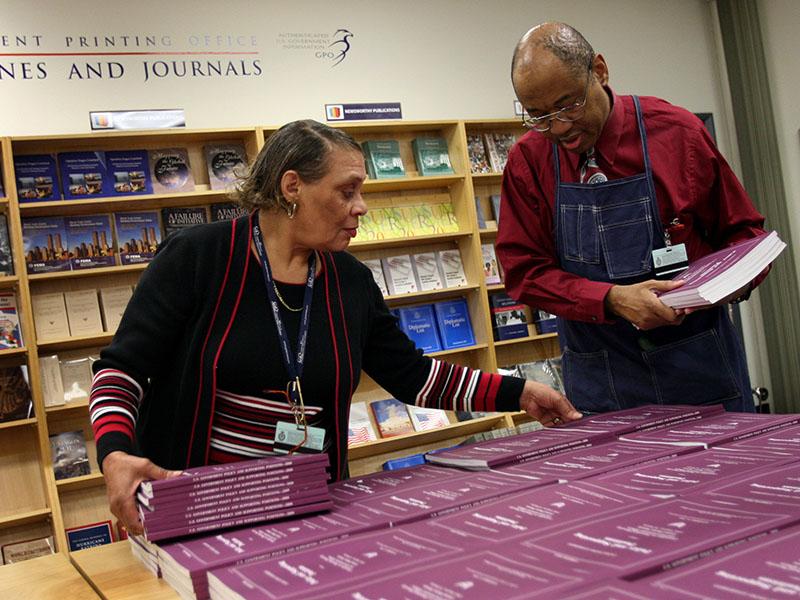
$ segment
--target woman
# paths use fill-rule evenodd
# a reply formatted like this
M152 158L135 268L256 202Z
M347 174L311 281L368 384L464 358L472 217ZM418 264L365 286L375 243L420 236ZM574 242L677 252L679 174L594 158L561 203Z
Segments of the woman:
M139 481L171 476L170 470L272 454L275 441L285 437L284 449L302 446L330 454L332 478L346 477L347 427L350 400L363 370L400 400L424 406L464 410L524 410L546 423L580 416L563 396L541 384L475 371L422 356L396 325L368 269L344 251L356 235L359 219L368 210L360 192L366 175L360 146L347 134L310 120L287 124L270 137L242 185L238 201L252 212L248 217L183 230L167 239L141 278L115 336L96 363L90 408L99 462L104 473L112 511L133 534L141 531L133 501Z

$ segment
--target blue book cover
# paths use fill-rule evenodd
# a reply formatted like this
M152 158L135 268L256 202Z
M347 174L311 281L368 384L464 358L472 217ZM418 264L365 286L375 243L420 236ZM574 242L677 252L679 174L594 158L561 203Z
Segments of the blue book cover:
M101 522L84 526L66 529L66 533L69 547L69 551L76 551L114 542L111 520Z
M131 212L129 213L118 213L114 214L118 253L123 265L147 262L151 261L161 240L158 212Z
M106 151L107 168L112 187L111 190L112 194L121 195L153 194L153 190L148 161L148 155L146 150L126 150L122 151Z
M65 221L64 217L31 217L22 219L23 246L27 271L31 273L41 273L70 270L70 264L67 247L67 238Z
M542 310L538 310L536 313L536 327L539 334L554 333L557 331L557 319L555 315L546 312Z
M435 303L434 308L442 344L445 350L475 345L475 339L471 324L467 303L464 298L454 300Z
M66 228L70 262L73 270L110 266L115 266L114 248L111 224L109 215L87 215L66 217Z
M112 189L107 170L105 151L82 151L80 152L64 152L58 154L58 160L64 199L88 199L112 195Z
M437 329L436 324L433 306L429 304L410 307L402 307L398 309L401 328L415 344L418 348L427 353L440 351L442 348Z
M30 202L60 200L61 196L58 187L57 169L55 159L50 155L14 156L14 167L17 186L17 197L21 203Z
M503 293L490 295L490 302L492 306L493 329L496 340L503 340L529 336L525 306Z

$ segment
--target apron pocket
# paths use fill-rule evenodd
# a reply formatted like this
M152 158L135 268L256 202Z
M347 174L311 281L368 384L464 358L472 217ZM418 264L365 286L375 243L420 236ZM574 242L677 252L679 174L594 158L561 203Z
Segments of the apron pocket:
M628 278L652 272L651 254L653 247L653 224L649 198L645 197L635 201L602 208L599 215L600 224L599 228L601 245L609 276L611 280Z
M600 244L595 214L591 205L561 205L560 210L560 236L562 241L564 258L567 260L585 264L600 265Z
M617 410L621 408L615 395L608 360L608 354L606 350L590 353L579 353L566 348L563 354L562 363L566 396L579 411L602 412Z
M739 397L740 392L732 371L716 332L712 329L684 339L642 353L643 358L649 366L658 400L663 404L684 404L697 405L721 403Z

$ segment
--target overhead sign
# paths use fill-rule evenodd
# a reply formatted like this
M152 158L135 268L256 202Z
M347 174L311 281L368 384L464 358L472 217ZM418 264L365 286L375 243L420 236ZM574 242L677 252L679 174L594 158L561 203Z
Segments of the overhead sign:
M326 119L329 121L340 121L390 119L402 119L402 114L401 105L398 101L394 103L370 103L348 104L326 104L325 109Z

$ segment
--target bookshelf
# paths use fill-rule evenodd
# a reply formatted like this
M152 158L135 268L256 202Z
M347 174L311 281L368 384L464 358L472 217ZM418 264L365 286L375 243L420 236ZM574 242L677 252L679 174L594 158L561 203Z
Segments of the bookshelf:
M139 210L155 211L169 207L209 206L227 199L224 192L210 189L203 147L210 143L241 143L252 160L276 126L237 129L144 131L28 137L0 138L0 149L6 197L0 199L0 211L8 217L10 243L14 259L14 275L0 277L0 290L15 291L25 348L0 351L0 365L27 365L34 406L34 418L0 424L0 467L5 485L0 486L0 544L53 534L59 551L67 551L65 528L114 519L108 510L104 483L95 463L95 453L86 400L45 409L39 357L57 354L63 361L95 354L112 339L113 332L40 341L36 339L31 298L35 295L135 284L147 265L121 265L76 271L27 274L23 252L21 219L29 217L90 215ZM370 209L449 202L459 226L456 232L385 240L354 240L349 249L360 260L458 248L467 280L466 286L386 297L389 307L409 306L459 298L466 299L476 341L472 346L433 353L434 357L493 372L500 366L558 355L557 338L551 334L498 343L493 340L488 293L504 289L502 285L487 286L483 277L481 246L495 237L497 224L478 230L474 195L483 199L485 215L493 215L488 197L500 191L501 174L470 174L466 132L520 129L517 121L446 121L380 122L340 125L360 142L377 139L398 139L407 177L366 181L362 192ZM195 192L32 203L18 203L13 160L15 156L94 150L147 150L174 147L187 149L195 181ZM520 413L485 417L439 429L353 446L349 457L352 476L378 470L386 459L453 444L476 432L510 426L527 417ZM83 432L92 469L91 474L67 480L54 480L48 436L77 429ZM445 138L455 173L450 175L419 176L413 155L412 140L420 135ZM367 402L389 396L365 374L352 401Z

